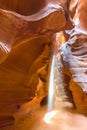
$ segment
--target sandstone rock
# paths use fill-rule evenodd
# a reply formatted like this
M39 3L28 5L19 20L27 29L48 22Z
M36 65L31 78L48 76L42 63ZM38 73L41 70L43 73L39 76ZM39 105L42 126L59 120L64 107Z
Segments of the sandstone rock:
M66 31L69 32L69 36L67 40L68 40L62 47L61 56L62 54L62 60L64 67L63 69L64 73L71 77L71 79L69 83L69 88L72 92L73 97L77 110L81 113L85 113L83 114L87 115L87 99L86 101L87 95L87 72L86 74L87 62L87 32L86 21L87 23L86 16L86 6L87 1L85 0L82 2L81 0L75 1L72 0L71 2L74 3L71 5L71 9L75 9L74 8L77 3L76 12L73 19L75 26L75 28L73 30L69 31L71 30Z
M23 120L27 117L31 117L33 113L39 109L41 105L41 103L44 98L45 97L46 97L48 92L47 81L46 82L45 77L47 77L47 71L48 73L47 68L48 68L45 64L45 66L39 69L37 73L38 73L39 79L39 81L36 88L35 95L35 96L32 101L25 103L22 105L21 104L19 111L14 114L16 127L19 123L19 122Z
M71 35L69 39L66 43L66 44L63 45L61 51L62 61L65 68L64 70L68 70L64 72L71 77L71 82L70 80L69 88L72 92L75 104L78 110L79 111L83 113L87 114L87 99L86 101L87 95L87 75L86 71L87 63L86 59L87 55L87 40L86 42L87 38L87 35L83 34L80 32L74 29L71 31Z
M0 27L1 27L0 30L1 35L0 36L0 42L1 40L0 46L1 50L0 51L0 58L2 63L5 59L6 59L8 55L11 50L11 49L14 44L18 44L18 41L21 41L23 38L28 37L32 37L32 35L39 34L44 34L48 32L50 32L52 33L60 30L65 26L66 22L66 17L65 19L63 8L56 4L53 4L49 3L49 4L37 13L33 14L35 15L25 16L9 11L0 9L0 18L1 16ZM61 17L60 18L60 19L57 18ZM20 34L21 32L21 36Z
M78 0L71 0L70 2L70 6L69 10L70 12L70 16L73 18L76 12L77 4L78 4Z
M52 53L52 41L55 45L54 51L55 49L56 53L60 45L58 46L56 45L56 41L55 37L53 42L52 35L60 31L66 31L66 38L67 43L64 44L61 50L62 60L64 67L64 73L70 77L71 79L69 83L69 88L72 92L73 98L78 111L82 113L87 114L87 101L86 99L87 95L86 90L87 92L86 81L87 77L86 72L87 62L87 58L86 53L87 55L86 37L87 33L86 32L87 25L86 24L86 0L82 4L82 0L78 0L78 6L76 1L71 0L71 6L73 2L73 5L69 11L69 0L43 0L45 1L37 0L22 0L21 2L18 0L13 1L7 0L1 0L0 3L0 49L0 84L1 88L0 95L0 115L3 116L3 115L13 117L13 112L18 111L14 116L19 120L19 118L25 117L30 114L36 110L40 107L42 101L47 97L47 93L48 89L47 86L49 70L49 66ZM74 21L75 28L71 31L70 31L73 26ZM75 20L70 19L70 13L74 19ZM75 22L79 19L80 22ZM61 57L58 55L59 59ZM26 101L30 101L26 103ZM67 36L68 33L68 38Z
M12 0L8 0L4 1L6 0L1 0L0 3L0 8L2 8L8 10L14 11L20 14L25 15L30 15L35 13L39 11L39 10L45 6L46 2L46 0L40 1L42 0L35 0L37 1L33 0L32 1L30 0L22 0L20 3L20 0L16 0L10 1Z
M87 6L87 1L85 0L83 2L80 0L78 0L78 2L75 15L74 17L74 21L76 29L85 34L87 34L87 26L86 21L87 23L87 16L86 18L87 12L86 14Z
M47 84L46 87L46 94L44 91L44 96L40 97L40 101L36 96L35 98L36 89L37 91L37 86L39 82L39 78L44 77L42 76L41 76L40 72L36 72L41 68L43 67L47 64L49 64L50 53L51 39L51 35L55 32L62 30L66 24L66 20L64 11L62 7L57 4L48 3L45 7L38 12L38 8L32 12L30 10L30 14L34 13L33 15L25 16L11 11L0 9L0 61L0 84L1 88L0 95L0 117L5 116L9 117L9 114L12 118L14 112L18 110L20 107L20 105L27 101L29 101L33 98L36 99L31 101L34 102L34 106L36 101L38 101L38 105L36 106L40 105L40 102L43 98L43 97L47 96ZM43 89L42 85L40 86L41 90ZM43 85L45 83L41 81ZM41 5L41 7L39 9L43 7ZM48 73L47 71L46 74ZM2 96L5 95L4 97Z

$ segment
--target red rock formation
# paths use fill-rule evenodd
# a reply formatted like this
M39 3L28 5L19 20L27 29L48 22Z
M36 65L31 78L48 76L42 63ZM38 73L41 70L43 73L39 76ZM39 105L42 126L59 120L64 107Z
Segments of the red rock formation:
M33 15L29 16L23 16L13 12L2 10L2 9L0 10L1 22L0 26L1 26L0 30L1 36L0 34L1 45L2 53L0 54L1 60L4 60L7 56L7 52L9 53L13 44L14 44L20 40L24 39L26 37L32 37L32 35L38 34L53 33L57 31L58 31L62 30L66 23L66 19L65 18L63 9L58 5L56 3L55 5L50 3L47 6L37 13ZM60 18L60 19L57 18L61 17ZM51 20L51 25L50 23ZM21 36L20 34L21 32Z
M8 10L14 11L20 14L25 15L30 15L35 13L39 11L40 11L40 9L44 7L46 3L46 0L40 1L42 0L31 0L33 1L29 0L22 0L20 3L20 0L12 0L14 1L8 0L1 0L0 3L0 8L2 8Z
M87 115L87 83L87 74L86 70L87 66L87 28L86 21L87 23L86 16L86 5L87 1L85 0L84 1L79 0L78 3L76 10L76 13L74 17L75 28L74 29L70 31L70 37L68 41L63 46L61 51L63 66L64 64L64 70L65 74L69 75L71 78L69 85L69 88L72 92L73 97L76 107L78 111Z
M38 95L38 91L39 81L41 80L42 83L45 84L43 88L45 87L46 89L44 92L44 96L41 97L41 93L40 96L41 98L45 96L46 96L47 91L47 87L45 79L41 76L41 72L37 72L49 63L50 58L51 54L50 49L51 51L51 38L52 34L63 29L67 23L65 15L63 8L56 3L55 4L51 3L48 2L44 7L45 8L41 9L43 6L34 10L36 12L32 12L30 9L30 14L34 14L33 15L25 16L14 12L1 9L0 10L0 62L0 80L0 87L1 85L0 97L4 96L5 94L4 98L0 98L1 106L0 104L1 111L0 112L0 116L4 116L9 118L9 115L12 116L14 111L15 111L19 108L22 103L30 100L35 96L35 92L37 88L37 95ZM6 10L8 6L7 5L6 9L4 5L6 3L2 3L3 6ZM36 101L37 99L38 101L38 96L37 97ZM39 13L38 11L37 9L39 9ZM12 8L14 11L13 7ZM48 74L48 69L47 72ZM40 99L39 102L40 104Z
M52 35L58 32L65 30L66 34L65 37L69 34L66 40L68 40L62 48L61 50L62 60L64 67L64 73L70 76L71 79L69 84L69 88L72 92L75 104L78 110L83 113L87 113L86 108L87 110L87 103L86 96L87 98L86 90L87 92L86 81L87 77L86 72L87 63L86 65L87 54L86 35L87 35L86 14L86 7L87 1L85 0L82 2L81 0L75 1L76 0L71 0L71 4L69 8L69 0L43 0L45 1L37 0L22 0L21 2L18 0L11 1L9 0L0 0L0 58L0 84L1 88L0 95L0 102L1 102L0 106L1 112L0 110L0 115L3 116L8 117L9 120L12 115L14 111L16 111L20 106L19 117L26 108L27 113L31 112L30 106L35 109L40 106L41 101L47 94L47 82L49 69L49 65L51 56L52 42ZM20 107L21 104L32 99L33 99L31 102L25 104ZM75 24L75 27L72 31L71 28L73 27L73 23ZM72 14L73 22L70 17ZM60 46L54 45L56 48ZM26 107L28 106L30 107L27 110Z

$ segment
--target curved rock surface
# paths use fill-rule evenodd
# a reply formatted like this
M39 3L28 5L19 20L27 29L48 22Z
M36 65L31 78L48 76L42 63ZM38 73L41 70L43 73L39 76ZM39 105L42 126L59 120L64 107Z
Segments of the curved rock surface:
M86 71L87 65L87 35L81 33L81 32L74 30L73 29L70 35L70 39L62 46L61 52L62 60L64 67L63 71L64 69L65 74L69 75L71 78L69 85L69 88L72 92L76 107L77 107L78 111L82 112L83 113L87 113L87 99L86 101L87 95L87 69Z
M49 3L49 2L42 9L42 5L38 12L36 8L36 11L29 14L34 14L32 15L26 16L21 13L19 14L11 11L5 10L3 10L8 8L6 7L7 8L2 7L5 9L0 9L0 80L1 78L0 83L1 88L0 95L0 117L4 119L10 120L13 115L13 113L19 109L21 104L32 99L37 95L35 102L36 101L38 100L39 104L40 104L41 99L46 96L47 96L47 79L46 77L48 74L49 69L48 68L50 62L51 54L51 36L56 32L62 30L65 26L67 22L63 8L59 4L55 3ZM46 68L46 73L44 77L43 75L43 69L40 68ZM2 2L2 6L5 3L0 0L0 4ZM42 97L42 92L38 92L42 90L43 88L43 95ZM39 98L40 100L37 99Z
M14 11L19 13L20 14L25 15L29 15L33 14L37 12L43 7L45 6L46 2L46 0L40 1L42 0L35 0L37 1L33 0L32 1L30 0L22 0L20 3L20 0L12 0L14 1L8 0L1 0L0 3L0 8L2 8L8 10Z
M69 88L72 92L73 97L76 107L78 111L87 115L87 68L86 70L87 66L87 34L86 21L87 23L86 17L86 13L87 1L85 0L83 2L80 0L78 0L78 2L75 15L73 20L75 24L75 28L73 30L69 31L69 36L70 34L69 40L62 46L61 51L62 61L64 66L63 70L65 74L69 75L71 78L70 82L69 83Z
M22 0L21 2L18 0L11 1L9 0L0 0L0 80L0 84L1 88L0 95L0 117L3 119L0 125L0 127L4 119L9 122L14 120L13 113L16 111L18 111L14 116L17 120L19 118L26 117L32 110L34 111L39 108L42 102L47 98L49 69L51 57L53 50L52 45L55 41L54 48L56 52L61 44L57 45L56 46L55 32L65 31L65 34L62 38L58 37L61 39L59 42L68 40L61 48L60 53L61 51L61 59L64 66L63 69L64 74L68 76L70 81L68 79L69 89L71 90L76 107L78 111L82 113L87 114L87 73L87 42L87 30L86 9L87 1L85 0L71 0L71 4L70 0L42 0L44 1L38 0ZM70 3L70 7L69 8L69 3ZM73 25L74 22L75 28ZM60 55L57 56L60 58ZM24 103L28 101L28 103ZM71 19L70 17L71 14ZM65 40L64 38L65 35Z
M15 44L19 44L17 43L20 39L21 40L27 37L33 38L31 37L36 34L38 34L53 33L62 30L66 23L66 17L65 19L63 8L56 4L53 4L49 3L48 5L37 13L33 15L27 16L25 16L12 12L0 9L0 15L1 19L0 26L0 34L1 32L0 39L1 42L0 47L1 48L0 55L0 62L3 62L5 58L6 58L10 51L14 43ZM60 19L57 18L61 17L60 18Z

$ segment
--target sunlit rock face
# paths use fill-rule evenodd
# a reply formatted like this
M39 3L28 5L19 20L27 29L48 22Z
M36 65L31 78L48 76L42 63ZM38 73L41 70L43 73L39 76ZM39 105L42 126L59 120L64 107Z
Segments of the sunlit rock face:
M14 115L15 119L19 119L27 116L32 111L36 111L40 106L44 104L44 100L47 98L48 88L48 82L50 63L51 57L53 53L53 45L57 52L60 45L56 45L56 38L52 36L57 32L65 31L65 41L68 41L61 48L60 52L61 54L62 63L64 67L62 71L72 79L68 82L69 86L68 90L71 90L75 104L75 105L79 112L86 114L87 112L87 99L86 101L87 96L86 91L87 91L86 82L87 77L86 72L87 62L86 64L87 55L86 34L87 36L86 29L86 11L85 13L87 3L86 0L83 1L79 0L71 0L71 2L68 0L42 0L44 1L38 0L21 0L23 1L16 0L10 1L12 0L0 0L0 80L0 89L1 87L0 96L0 117L3 117L3 120L6 119L6 121L13 120L13 113L16 112ZM71 4L69 8L69 3ZM72 30L70 29L75 28ZM71 14L71 19L70 17ZM59 38L62 39L64 38Z
M69 83L69 88L72 92L75 104L78 110L79 111L83 113L86 113L87 115L87 99L86 101L87 95L87 75L86 71L87 65L87 59L86 61L87 55L87 35L81 33L81 32L74 30L73 29L70 35L70 39L63 45L61 50L62 62L64 66L64 70L62 71L66 72L64 73L71 77L71 79Z
M87 115L87 74L86 70L87 66L87 34L86 21L87 23L86 16L86 6L87 1L82 2L81 0L78 0L78 2L75 15L73 20L75 25L74 29L70 31L67 31L70 36L68 40L61 48L61 54L62 60L64 67L63 72L64 70L64 73L71 77L69 84L69 88L72 92L73 97L76 107L78 111ZM77 3L76 1L72 1L75 2L73 5ZM74 5L73 7L75 7Z
M76 12L77 4L78 4L78 0L71 0L70 3L69 7L70 15L72 18L73 18Z
M38 104L37 106L41 106L40 105L41 100L47 96L47 82L49 69L49 65L52 51L51 50L51 42L52 44L51 38L53 34L59 31L63 30L67 23L67 19L65 16L65 12L62 6L60 6L55 0L55 3L48 1L46 5L44 4L40 1L35 2L37 3L32 3L35 1L28 1L31 3L27 3L25 0L24 3L15 1L11 4L12 1L0 1L0 54L0 84L1 88L0 95L0 117L3 117L3 119L11 120L14 112L18 111L19 107L22 112L25 107L20 107L21 105L22 104L28 101L33 100L31 101L35 103L31 106L35 106L35 104ZM16 13L14 12L12 11L16 11ZM25 5L26 2L26 6ZM29 11L28 10L29 7Z

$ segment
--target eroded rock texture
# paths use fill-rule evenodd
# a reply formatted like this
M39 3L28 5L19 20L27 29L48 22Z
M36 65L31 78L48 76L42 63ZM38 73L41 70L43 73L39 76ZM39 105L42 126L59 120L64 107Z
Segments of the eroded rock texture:
M78 0L78 2L75 15L74 17L74 21L75 25L74 29L70 31L68 31L70 36L68 41L63 45L61 51L62 61L64 66L64 70L65 74L69 75L71 78L69 84L69 88L72 92L73 97L76 107L78 111L87 115L87 74L86 70L87 66L87 33L86 24L87 20L86 19L86 14L87 16L85 9L86 11L86 5L87 1L85 0L83 2L80 0ZM75 0L74 2L76 2Z
M15 6L10 6L10 0L6 5L6 2L0 1L1 5L0 14L0 80L1 78L0 83L1 88L0 95L0 110L1 124L5 123L4 119L6 119L6 122L11 120L14 112L15 112L20 108L20 111L24 109L21 109L26 107L20 107L23 103L32 99L32 103L28 103L33 105L38 104L37 106L40 106L40 103L43 98L47 96L47 80L49 69L49 65L52 53L51 49L52 44L51 46L52 41L51 38L54 33L63 30L66 25L68 24L67 19L65 15L64 7L60 6L55 0L55 3L54 3L47 1L47 5L43 2L45 6L44 7L41 3L41 7L39 1L37 3L33 3L34 1L30 2L29 0L30 4L28 3L30 11L30 15L29 16L25 16L28 11L22 12L21 8L17 8L21 11L17 11L15 9L16 5L16 0L14 4ZM30 10L31 4L36 4L34 10ZM9 9L10 10L3 10L5 9ZM11 12L15 10L16 12ZM21 14L26 14L24 15ZM28 112L29 114L29 109ZM34 104L33 103L34 100Z
M63 65L64 65L63 72L70 77L69 88L71 90L76 107L81 113L87 113L87 93L86 95L87 88L86 84L87 76L86 71L87 63L87 48L86 37L87 33L86 26L87 28L86 21L87 23L86 16L86 11L87 0L80 1L82 0L42 0L44 1L38 0L22 0L21 2L18 0L10 1L12 0L0 0L0 80L0 89L1 87L0 96L0 117L4 120L5 119L9 121L13 119L13 113L18 111L14 116L14 117L21 118L31 113L29 112L36 110L41 104L47 96L48 88L49 67L52 54L53 50L52 45L53 42L57 52L59 45L56 46L55 34L57 32L63 31L64 36L61 35L60 42L64 41L63 39L65 36L65 41L67 41L61 48L60 52ZM32 100L31 102L25 103L25 102ZM70 2L70 7L69 5Z

